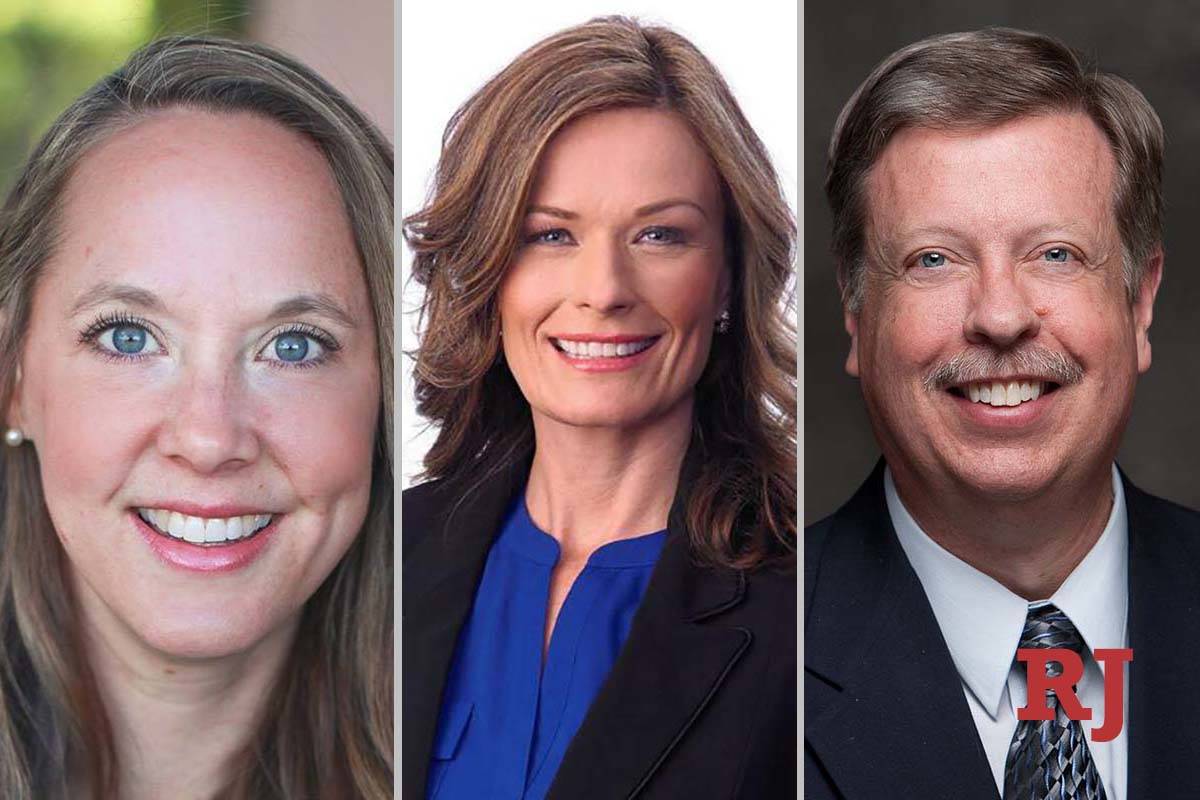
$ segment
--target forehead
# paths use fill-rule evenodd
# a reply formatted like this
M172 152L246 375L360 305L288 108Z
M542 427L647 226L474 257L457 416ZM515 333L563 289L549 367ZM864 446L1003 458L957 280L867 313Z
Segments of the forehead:
M924 226L949 226L979 237L1013 235L1026 228L1080 226L1092 229L1114 223L1112 213L1115 161L1105 136L1090 118L1080 113L1025 116L994 127L961 131L909 128L898 132L886 146L867 177L866 194L872 233L880 236L899 235Z
M349 294L363 283L352 231L339 191L324 157L312 142L272 121L249 113L216 113L187 109L172 109L155 113L109 136L82 157L67 185L62 208L62 239L48 266L46 280L68 290L105 280L137 283L165 295L228 302L230 293L249 298L302 287Z
M543 153L533 188L533 201L580 208L629 205L655 201L679 195L716 207L720 204L719 178L707 151L697 140L687 122L675 112L649 108L621 108L592 113L572 122L555 135Z

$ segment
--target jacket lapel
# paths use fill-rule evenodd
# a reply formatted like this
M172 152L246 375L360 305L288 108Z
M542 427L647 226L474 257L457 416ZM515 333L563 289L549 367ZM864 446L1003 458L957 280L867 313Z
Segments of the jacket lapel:
M444 688L459 632L468 617L493 538L499 531L506 510L528 474L528 461L523 461L482 484L465 498L449 487L437 487L435 509L403 519L401 524L427 528L416 547L406 556L402 571L402 660L403 798L423 798L429 762Z
M882 461L858 493L835 517L814 573L810 608L806 610L806 740L830 780L847 800L870 800L903 792L904 796L938 798L983 798L999 796L955 667L923 589L895 537L884 501Z
M670 518L668 539L633 622L630 633L611 672L565 754L548 796L549 800L631 797L639 794L716 693L751 642L751 633L743 627L722 626L719 615L741 603L745 589L744 575L735 571L702 569L691 562L680 491L677 495Z
M1123 477L1129 522L1129 631L1134 660L1129 666L1129 709L1128 732L1129 760L1127 796L1133 798L1200 798L1200 775L1194 767L1200 757L1200 737L1193 726L1200 717L1200 693L1197 689L1196 666L1200 661L1200 516L1141 492Z

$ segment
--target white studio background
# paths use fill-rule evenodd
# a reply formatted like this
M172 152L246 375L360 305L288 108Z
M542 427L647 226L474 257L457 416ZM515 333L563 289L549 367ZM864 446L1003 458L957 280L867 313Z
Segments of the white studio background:
M790 0L741 0L735 3L699 3L694 0L633 0L625 4L596 0L520 0L504 3L482 3L465 0L411 0L401 3L400 36L400 218L422 207L439 157L442 130L454 111L491 77L525 49L551 33L598 16L620 14L672 28L689 38L717 67L733 91L744 113L770 152L793 211L798 208L799 33L796 1ZM417 414L413 395L412 360L402 355L400 409L401 488L410 487L436 434ZM416 348L417 309L421 300L421 286L408 279L411 254L401 241L401 311L397 317L402 351Z

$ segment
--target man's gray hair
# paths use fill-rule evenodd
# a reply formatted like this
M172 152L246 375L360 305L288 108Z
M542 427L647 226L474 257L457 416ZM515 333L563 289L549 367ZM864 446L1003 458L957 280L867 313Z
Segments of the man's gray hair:
M861 310L866 282L865 238L868 221L865 184L870 170L893 135L909 126L956 131L995 126L1020 117L1040 114L1082 112L1091 118L1107 138L1116 161L1113 206L1124 251L1124 277L1131 302L1137 295L1145 265L1162 243L1162 165L1164 138L1161 121L1143 94L1128 81L1088 66L1074 50L1050 36L1006 28L990 28L977 31L933 36L900 49L879 64L849 99L837 119L830 145L825 189L834 218L832 245L843 303L852 313Z

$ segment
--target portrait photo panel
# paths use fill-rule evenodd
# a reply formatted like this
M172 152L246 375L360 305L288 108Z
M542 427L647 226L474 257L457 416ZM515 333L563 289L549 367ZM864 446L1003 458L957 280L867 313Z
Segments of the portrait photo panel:
M1200 780L1181 766L1200 743L1187 726L1200 707L1190 665L1199 656L1200 491L1196 455L1200 431L1191 399L1200 386L1196 347L1197 174L1194 70L1200 51L1200 15L1171 3L927 3L920 6L887 0L857 5L813 0L805 3L803 325L804 796L820 799L927 796L995 798L1187 798L1200 795Z
M84 3L0 1L0 407L4 416L0 487L0 797L27 800L67 798L390 798L394 796L394 313L395 305L393 4L388 0L357 0L349 9L311 0L110 0Z
M544 798L685 797L792 798L798 791L797 636L797 398L798 8L789 3L753 2L731 9L662 0L626 4L525 2L495 7L462 2L404 4L401 20L400 330L401 564L401 794L445 800L503 795Z

